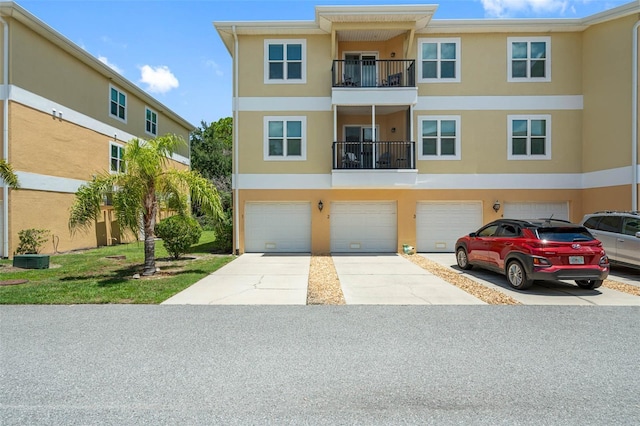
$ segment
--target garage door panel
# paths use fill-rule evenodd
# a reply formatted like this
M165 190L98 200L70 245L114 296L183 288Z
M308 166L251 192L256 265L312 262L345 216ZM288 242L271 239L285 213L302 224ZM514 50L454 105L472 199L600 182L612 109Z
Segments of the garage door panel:
M311 246L311 210L310 203L276 203L248 202L245 206L245 252L310 252Z
M416 212L417 252L453 252L455 248L455 242L460 237L476 230L482 226L482 205L481 201L457 202L418 202Z
M333 202L331 206L331 251L336 253L343 252L397 252L397 215L395 202Z

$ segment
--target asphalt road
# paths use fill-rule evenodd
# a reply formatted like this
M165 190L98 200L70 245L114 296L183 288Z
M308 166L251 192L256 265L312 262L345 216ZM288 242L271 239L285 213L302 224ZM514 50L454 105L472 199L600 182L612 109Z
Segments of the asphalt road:
M365 424L616 425L637 424L640 414L640 307L544 306L158 306L110 305L106 306L0 306L0 424L5 425L279 424Z

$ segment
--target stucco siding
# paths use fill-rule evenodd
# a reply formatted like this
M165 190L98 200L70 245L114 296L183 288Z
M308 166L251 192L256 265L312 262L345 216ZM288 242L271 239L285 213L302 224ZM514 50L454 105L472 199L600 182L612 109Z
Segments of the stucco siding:
M239 82L239 96L243 97L308 96L314 97L331 95L331 36L315 36L307 35L298 37L285 36L239 36L240 51L238 60ZM267 39L271 40L304 39L306 43L306 84L264 84L264 71L265 65L264 44Z
M632 29L639 16L630 16L593 26L584 32L584 48L583 63L584 73L583 170L587 172L631 165L631 104L632 82L631 69Z

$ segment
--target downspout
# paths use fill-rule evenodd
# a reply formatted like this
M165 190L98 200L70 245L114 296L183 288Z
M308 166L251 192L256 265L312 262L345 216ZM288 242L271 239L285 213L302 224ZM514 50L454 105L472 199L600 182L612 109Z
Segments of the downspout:
M638 211L638 125L638 74L639 70L638 61L638 30L640 26L640 21L637 21L633 28L632 53L632 135L631 139L632 145L632 211Z
M0 16L0 22L3 26L3 116L3 159L8 163L9 151L9 84L8 80L9 76L9 69L8 65L9 59L9 32L8 23ZM2 225L3 235L3 248L2 257L8 258L9 246L9 189L5 181L3 187L3 201L2 205L3 211L3 221Z
M238 139L238 122L239 100L238 87L239 83L238 78L238 39L235 25L232 26L232 31L234 39L234 50L233 61L234 77L233 112L233 150L234 154L233 163L233 190L234 194L233 201L234 226L233 226L235 233L235 254L238 255L240 243L239 236L239 218L240 214L239 205L238 174L239 166L238 161L239 157L238 150L239 146Z

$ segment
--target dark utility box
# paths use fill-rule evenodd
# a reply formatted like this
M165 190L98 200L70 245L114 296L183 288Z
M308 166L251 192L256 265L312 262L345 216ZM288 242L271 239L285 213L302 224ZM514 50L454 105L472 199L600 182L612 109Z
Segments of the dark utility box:
M22 255L15 255L13 258L13 266L16 267L26 269L48 269L50 256L49 255L29 254Z

